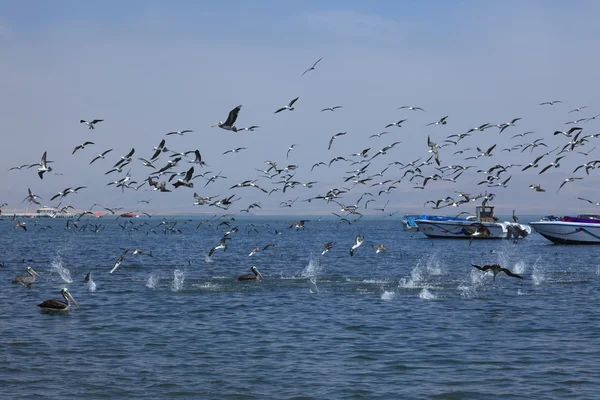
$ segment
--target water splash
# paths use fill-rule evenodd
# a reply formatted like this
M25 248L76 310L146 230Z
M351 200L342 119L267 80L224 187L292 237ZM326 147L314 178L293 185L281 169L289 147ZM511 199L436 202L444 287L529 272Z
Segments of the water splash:
M184 271L177 269L175 270L174 271L174 279L172 284L171 287L173 291L180 291L183 287L185 276L185 275Z
M210 256L207 255L209 254L205 254L204 258L204 262L207 263L212 263L214 262Z
M596 275L600 275L600 266L597 266L596 271Z
M306 267L305 267L301 273L302 278L303 277L312 277L318 275L321 271L322 273L322 268L318 260L311 255L309 262Z
M432 300L438 298L426 288L423 288L419 294L419 298L426 300Z
M420 259L411 271L409 279L403 278L399 281L399 286L403 288L409 288L424 287L425 284L430 276L436 276L444 274L444 269L440 260L434 252L424 259Z
M457 289L461 292L461 294L460 292L461 297L469 299L477 296L477 290L475 286L466 285L464 284L460 284Z
M538 265L538 261L542 260L541 259L541 255L540 257L538 257L533 266L532 274L532 278L534 283L534 285L539 285L543 282L545 281L544 271L542 267L543 266Z
M156 286L158 280L154 275L150 275L150 276L146 281L146 287L152 289L154 289Z
M316 277L312 276L314 277L309 278L309 290L311 294L318 294L319 292L316 282Z
M51 263L51 269L58 273L64 282L68 283L72 283L73 281L70 275L70 271L66 268L63 266L63 262L62 259L58 253L57 255L53 260Z
M389 301L393 300L396 296L396 292L392 291L385 291L385 289L381 295L381 300L385 301Z
M87 282L88 291L93 292L95 292L97 287L96 283L90 278Z
M526 267L526 263L523 261L519 261L513 266L512 271L517 274L521 274L525 273Z

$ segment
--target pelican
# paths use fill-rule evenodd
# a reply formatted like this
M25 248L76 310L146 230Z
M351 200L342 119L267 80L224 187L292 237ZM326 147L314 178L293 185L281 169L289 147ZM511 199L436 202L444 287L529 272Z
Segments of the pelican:
M211 127L213 127L217 126L221 128L226 130L230 130L237 133L237 129L234 125L235 122L241 109L242 105L239 105L233 109L229 112L227 120L224 122L220 121L217 123L212 125Z
M352 256L354 255L355 249L359 247L363 244L364 240L364 236L360 236L360 232L356 237L355 240L355 244L351 247L350 254Z
M82 123L86 124L89 128L90 129L95 129L95 127L94 125L99 122L101 122L104 120L100 119L93 119L95 120L91 121L80 120L80 123Z
M62 288L61 293L65 300L55 299L51 299L47 300L37 305L45 312L68 312L70 309L70 303L73 302L78 308L78 304L70 293L67 288Z
M480 270L485 272L489 270L493 271L493 280L495 280L497 274L501 272L503 272L509 276L521 279L523 279L520 275L513 273L508 269L502 267L498 264L479 266L480 265L470 264L474 267Z
M274 112L277 113L278 113L285 110L293 111L294 109L293 104L300 98L298 97L297 97L291 101L290 102L288 105L281 108Z
M14 284L21 284L28 287L35 282L35 276L40 277L40 275L35 271L34 271L32 267L28 266L26 269L26 271L28 275L24 275L16 276L14 280L11 282Z
M252 273L249 274L245 274L238 277L238 281L250 281L264 279L263 275L261 274L255 266L254 265L251 269Z

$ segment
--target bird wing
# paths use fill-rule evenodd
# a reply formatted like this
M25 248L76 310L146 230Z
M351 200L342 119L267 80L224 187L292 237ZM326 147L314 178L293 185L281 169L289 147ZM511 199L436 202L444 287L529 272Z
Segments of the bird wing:
M286 107L282 107L284 108L281 108L274 112L274 113L278 113L282 111L286 110Z
M509 276L521 279L523 279L522 276L519 275L512 272L509 269L505 268L501 268L500 270L505 273Z
M224 124L224 125L233 126L241 109L242 106L240 105L236 107L229 112L228 117Z
M299 98L300 97L297 97L291 101L288 106L288 107L292 107L294 104Z

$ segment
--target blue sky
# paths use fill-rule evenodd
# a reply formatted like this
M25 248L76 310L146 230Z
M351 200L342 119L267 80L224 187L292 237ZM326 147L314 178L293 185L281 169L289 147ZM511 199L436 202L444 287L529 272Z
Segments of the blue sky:
M5 144L0 150L0 183L6 188L0 200L9 204L4 210L22 209L28 186L45 199L68 186L88 186L69 201L82 210L96 203L152 212L215 212L219 209L193 206L192 193L224 197L236 192L241 198L230 211L235 212L258 200L264 208L257 213L329 213L340 208L323 202L299 202L335 187L346 186L343 178L356 167L342 163L309 171L312 164L371 148L371 154L394 141L402 142L386 155L374 159L368 169L372 176L393 161L405 163L428 155L427 136L440 143L448 136L485 123L500 124L519 116L523 119L500 135L496 128L480 132L460 143L463 148L497 144L496 155L474 163L485 170L494 164L527 163L545 151L564 145L569 139L551 134L576 116L590 117L600 113L594 81L599 64L594 39L600 36L594 19L599 7L595 2L475 2L418 1L246 2L145 1L69 2L5 2L0 15L0 55L3 60L0 130ZM387 211L426 212L424 201L454 195L458 189L476 194L487 189L495 192L498 210L552 213L587 211L594 209L576 197L600 200L595 172L555 193L558 186L579 164L595 156L568 153L560 167L547 172L511 170L513 177L507 188L489 188L477 184L483 176L469 170L456 184L437 180L421 191L405 179L388 195L377 196L378 189L354 184L342 202L353 205L364 191L374 192L372 207L387 205ZM167 131L193 129L194 133L181 137L167 136L167 147L179 151L199 149L209 166L195 172L222 172L228 179L204 187L206 180L197 177L194 189L181 188L167 194L141 190L123 192L105 184L122 176L104 174L123 154L136 147L136 156L148 158ZM265 160L276 160L280 166L298 164L295 179L301 182L318 181L311 189L299 186L267 197L253 188L229 189L233 184L252 178L269 190L278 186L255 170L266 168ZM209 127L240 103L243 107L236 126L261 125L255 132L234 133ZM45 150L54 162L55 172L40 180L35 170L7 171L14 165L37 162ZM501 152L497 150L539 138L548 143L548 150ZM442 164L468 164L453 152L461 147L441 149ZM150 171L136 160L130 165L132 178L141 183ZM387 124L406 118L406 123L380 138L368 138ZM399 179L405 171L394 166L372 180ZM78 120L104 118L95 131L87 130ZM272 113L299 95L295 112ZM107 148L114 149L108 158L88 166L90 159ZM598 133L598 119L584 123L584 134ZM426 108L424 114L396 109L407 104ZM449 124L426 128L428 123L449 114ZM327 150L328 139L337 132L348 132L334 142L333 150ZM547 193L534 193L527 187L534 182L548 188ZM86 140L96 143L72 155L72 148ZM539 107L540 102L559 99L565 102L551 107ZM279 207L281 202L299 197L293 209ZM320 109L339 104L345 107L332 113L320 113ZM316 70L301 77L301 73L322 56ZM511 136L529 130L537 132L518 141ZM222 155L227 149L247 147L239 153ZM582 105L589 106L576 115L567 112ZM423 175L435 174L433 166L425 167ZM290 145L297 144L287 160L285 154ZM192 164L182 163L175 172L181 172ZM593 138L581 151L594 148ZM149 205L137 202L151 198ZM163 155L157 165L167 163Z

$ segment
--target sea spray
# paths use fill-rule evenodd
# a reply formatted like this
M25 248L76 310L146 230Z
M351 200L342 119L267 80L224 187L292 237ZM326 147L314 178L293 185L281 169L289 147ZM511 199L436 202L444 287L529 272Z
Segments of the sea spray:
M175 270L174 271L174 277L172 285L172 290L175 291L180 291L183 287L185 276L185 275L184 271L177 269Z

